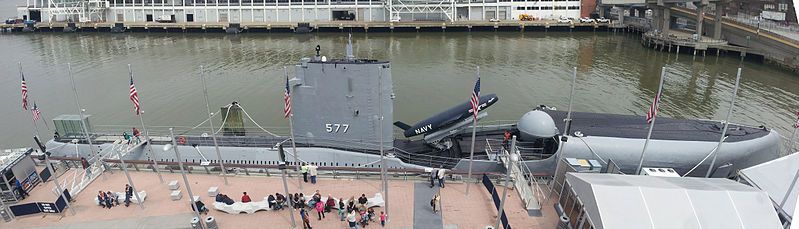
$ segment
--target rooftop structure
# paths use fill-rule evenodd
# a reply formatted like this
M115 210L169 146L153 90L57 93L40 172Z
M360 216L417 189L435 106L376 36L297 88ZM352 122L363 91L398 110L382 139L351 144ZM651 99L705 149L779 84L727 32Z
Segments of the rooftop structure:
M566 206L573 206L571 219L575 221L579 229L587 225L595 229L654 228L783 228L766 193L751 187L728 179L712 178L693 178L619 175L613 174L567 173L566 178L571 194L565 201L573 201Z

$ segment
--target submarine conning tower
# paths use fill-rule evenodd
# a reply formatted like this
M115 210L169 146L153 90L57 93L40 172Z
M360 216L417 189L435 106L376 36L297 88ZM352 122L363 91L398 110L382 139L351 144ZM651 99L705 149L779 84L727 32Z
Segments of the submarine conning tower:
M384 149L389 150L393 145L393 91L390 62L356 58L352 55L351 42L347 46L347 57L343 59L329 59L319 55L319 46L317 46L317 55L312 58L302 58L295 68L295 76L289 79L289 87L291 88L294 129L298 144L306 143L314 146L329 147L356 150L378 150L381 134L383 138ZM382 131L379 129L382 122Z

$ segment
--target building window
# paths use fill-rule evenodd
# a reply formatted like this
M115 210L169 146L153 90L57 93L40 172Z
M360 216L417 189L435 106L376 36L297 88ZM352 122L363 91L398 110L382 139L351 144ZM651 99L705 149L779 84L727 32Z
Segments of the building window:
M525 10L525 7L516 7L516 10Z
M555 10L565 10L568 8L565 6L555 6Z
M540 10L540 7L527 7L527 10Z
M568 9L571 10L578 10L581 8L578 6L568 6Z
M551 10L554 8L551 6L543 6L539 9L544 10Z

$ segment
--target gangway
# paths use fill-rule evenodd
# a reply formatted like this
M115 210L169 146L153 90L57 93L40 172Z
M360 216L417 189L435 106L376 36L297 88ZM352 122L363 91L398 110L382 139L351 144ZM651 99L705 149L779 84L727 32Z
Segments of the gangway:
M101 152L87 159L90 163L89 167L73 173L70 181L70 177L63 178L63 183L69 191L71 196L76 196L95 180L104 172L110 169L104 162L104 160L118 160L126 155L134 149L142 146L148 142L146 141L141 141L134 145L132 144L128 144L128 140L117 140L107 146ZM54 193L58 194L58 190L52 189ZM76 143L76 157L78 151ZM58 179L54 179L58 182Z
M521 198L526 209L530 215L541 216L542 212L540 203L547 197L544 194L535 177L528 169L526 171L522 163L518 163L514 164L510 162L511 153L516 154L517 158L521 158L521 156L518 147L510 153L505 147L501 147L499 159L505 169L510 170L510 176L513 181L514 188L518 193ZM530 180L525 179L525 175L529 176Z

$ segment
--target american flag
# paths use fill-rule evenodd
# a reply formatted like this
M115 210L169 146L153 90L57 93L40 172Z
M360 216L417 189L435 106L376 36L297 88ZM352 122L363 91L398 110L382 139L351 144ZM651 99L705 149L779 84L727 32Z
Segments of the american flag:
M21 87L22 99L22 108L25 110L29 109L28 108L28 94L27 96L28 90L25 79L24 80L24 75L22 75Z
M284 94L284 103L285 101L284 108L284 118L288 118L291 114L292 110L291 100L291 96L289 84L288 77L286 77L285 89Z
M141 112L139 98L138 99L138 94L133 81L132 74L130 77L130 92L129 97L133 104L135 109L136 115L140 115Z
M35 102L34 101L34 105L32 109L33 115L33 121L38 121L40 119L41 115L41 113L37 106Z
M479 96L480 90L480 80L479 75L478 77L473 90L470 103L471 103L473 115L476 120L479 110L479 106L480 100Z
M658 94L657 94L653 100L653 102L649 109L646 117L647 123L651 123L654 118L657 114L657 112L659 108L660 96L662 95Z

